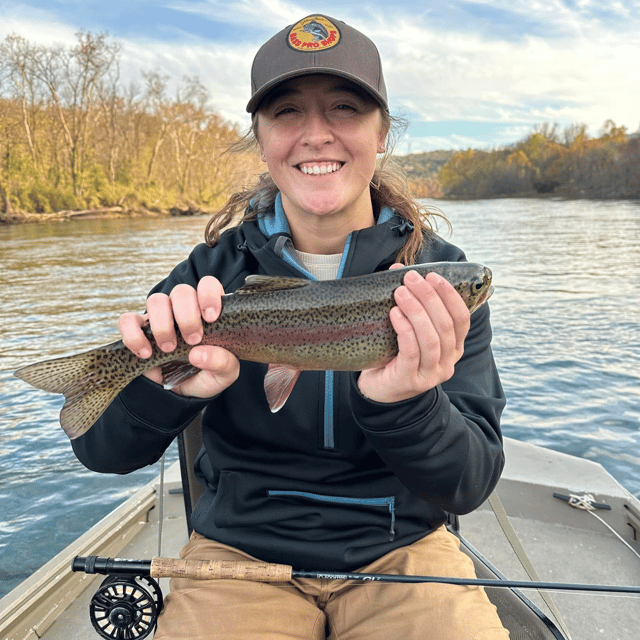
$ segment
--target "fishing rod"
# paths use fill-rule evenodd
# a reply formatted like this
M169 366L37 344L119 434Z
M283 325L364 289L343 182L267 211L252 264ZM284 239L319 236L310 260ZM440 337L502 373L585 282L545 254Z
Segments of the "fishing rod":
M94 556L73 558L72 570L107 575L137 575L155 578L171 578L176 577L207 580L212 579L229 579L265 582L286 582L294 578L349 580L365 582L421 583L435 583L468 586L569 591L603 592L640 594L640 585L611 585L492 579L443 577L437 576L342 572L314 571L294 570L290 565L261 562L184 560L156 557L151 560L136 560L116 559Z
M162 578L188 578L200 580L225 579L265 582L287 582L295 578L347 580L363 582L408 583L432 583L495 588L524 589L540 589L564 591L603 592L618 594L640 594L640 585L610 585L493 579L461 578L436 576L295 570L289 565L254 561L186 560L158 557L148 560L134 560L92 556L83 557L77 556L72 561L72 571L108 575L90 603L90 619L99 635L108 640L123 638L142 640L154 630L158 616L163 606L162 592L156 580Z

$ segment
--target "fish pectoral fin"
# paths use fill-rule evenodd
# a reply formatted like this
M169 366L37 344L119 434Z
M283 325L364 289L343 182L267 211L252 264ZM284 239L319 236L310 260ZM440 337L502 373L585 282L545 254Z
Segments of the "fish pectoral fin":
M183 360L173 360L162 366L163 384L166 389L170 389L189 379L201 371L200 369L194 366L187 361Z
M294 289L309 286L310 281L301 278L257 275L248 275L245 280L245 284L234 293L243 295L252 294L256 294L281 290Z
M264 380L264 384L267 400L272 413L279 411L286 402L301 372L285 365L274 364L270 364Z

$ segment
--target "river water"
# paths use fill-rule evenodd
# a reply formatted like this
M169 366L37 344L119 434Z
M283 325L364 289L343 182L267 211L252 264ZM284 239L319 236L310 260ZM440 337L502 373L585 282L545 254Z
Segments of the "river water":
M428 201L443 211L454 227L451 236L441 223L440 233L466 250L468 259L492 268L496 291L491 301L495 352L508 400L502 424L505 435L597 461L634 494L640 496L640 308L637 300L640 268L640 203L507 199L463 202ZM62 398L33 389L11 375L18 365L99 345L117 338L116 321L121 312L142 309L147 291L202 239L205 218L136 218L0 227L0 597L7 592L158 473L158 465L122 477L87 472L77 461L57 421ZM168 460L177 458L173 445Z

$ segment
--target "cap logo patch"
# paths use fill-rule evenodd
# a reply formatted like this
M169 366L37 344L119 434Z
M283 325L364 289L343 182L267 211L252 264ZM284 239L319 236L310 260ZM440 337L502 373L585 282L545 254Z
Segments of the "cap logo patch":
M303 19L293 26L289 32L287 38L287 42L290 47L297 51L316 51L329 49L337 45L341 39L341 35L339 30L335 24L325 17L320 15L313 15Z

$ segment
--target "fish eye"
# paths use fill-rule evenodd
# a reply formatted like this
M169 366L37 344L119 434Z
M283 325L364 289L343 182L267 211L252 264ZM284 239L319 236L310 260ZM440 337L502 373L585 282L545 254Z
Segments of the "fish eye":
M484 284L480 282L476 282L473 286L473 289L474 287L475 291L479 291L482 289L483 285Z

